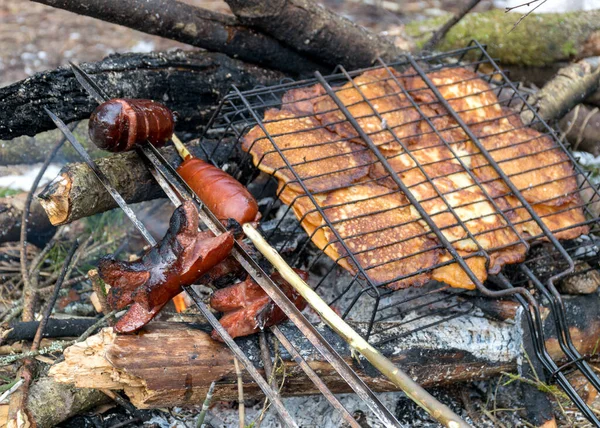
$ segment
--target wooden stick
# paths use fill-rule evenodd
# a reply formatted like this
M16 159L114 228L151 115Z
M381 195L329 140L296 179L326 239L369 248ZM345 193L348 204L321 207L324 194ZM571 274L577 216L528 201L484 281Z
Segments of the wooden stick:
M238 403L239 412L239 428L245 428L245 410L244 399L243 384L242 373L238 362L236 358L233 358L237 378L238 396L239 405Z
M351 347L359 352L376 368L392 382L406 393L413 401L424 409L434 418L444 425L452 428L469 427L466 423L448 407L437 400L366 341L339 316L301 279L279 254L275 249L271 247L258 231L248 223L242 226L247 237L251 240L262 255L266 257L282 276L309 304L331 328L343 338Z
M174 134L173 134L171 138L178 153L183 160L186 160L187 158L192 156L190 152L187 149L179 138Z
M427 51L434 49L441 39L443 39L450 29L457 23L478 4L482 0L469 0L471 1L467 4L450 19L438 30L434 33L432 37L426 42L422 49L422 50Z
M215 382L213 381L210 385L205 399L203 403L202 408L197 420L196 424L196 428L203 428L204 422L205 417L211 403L214 390L215 386Z

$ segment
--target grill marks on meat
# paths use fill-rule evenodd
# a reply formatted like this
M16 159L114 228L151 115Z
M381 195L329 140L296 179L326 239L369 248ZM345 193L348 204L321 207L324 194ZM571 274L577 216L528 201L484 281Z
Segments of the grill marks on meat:
M478 280L484 282L488 273L497 274L505 264L522 262L526 255L520 236L527 238L542 235L540 229L459 125L449 114L426 83L411 68L403 73L379 69L365 72L334 91L387 160L390 165L443 234L464 259ZM308 190L355 256L357 262L375 284L385 283L394 288L417 286L432 278L459 288L475 288L474 283L445 249L440 249L436 238L380 162L371 157L368 175L357 174L350 180L341 180L323 170L322 181L332 183ZM572 239L587 232L573 169L568 158L550 138L524 126L516 113L502 107L489 84L473 72L460 66L428 73L429 78L449 104L470 127L485 148L559 239ZM276 117L300 121L308 120L316 131L306 148L316 151L335 142L366 146L334 102L319 84L311 87L294 89L284 94L282 111L270 110L265 116L266 127ZM289 205L314 243L340 265L355 274L358 269L310 199L294 181L276 173L279 183L278 195L281 201ZM260 134L258 125L244 137L243 148L252 153L258 165L257 153L250 148ZM412 105L397 82L401 84L418 105L422 115ZM343 171L347 163L338 149L338 168ZM305 144L302 134L294 134L296 147ZM316 133L327 130L327 140Z
M288 318L285 314L269 297L259 285L250 278L244 281L216 291L211 297L210 304L212 308L225 313L220 319L221 324L232 338L253 334L265 328L282 322ZM271 277L274 281L299 310L303 310L306 306L306 301L283 279L279 273L274 273ZM298 269L293 270L304 280L308 280L308 273ZM214 329L211 335L214 340L223 341Z
M343 103L357 120L362 129L369 135L374 144L386 150L401 148L395 139L394 133L400 140L417 135L417 127L420 120L420 115L407 98L401 91L392 74L383 69L365 72L335 91L336 95ZM356 130L346 119L344 115L332 98L328 96L320 99L314 104L314 112L318 120L330 130L342 137L364 145L364 141L359 137Z
M402 193L373 184L361 184L348 188L329 193L324 202L326 215L348 248L354 255L359 265L376 284L386 283L393 289L424 285L430 278L430 273L425 273L409 276L422 270L433 267L438 261L438 252L436 242L428 237L426 230L417 221L420 217ZM330 228L324 228L324 234L326 239L340 259L339 263L351 271L356 271L354 262L349 258L346 250ZM406 278L395 281L399 277Z
M306 185L309 191L317 193L349 185L367 175L369 166L372 162L372 154L362 146L351 142L339 140L336 135L323 128L314 117L297 118L295 114L289 111L270 109L265 112L264 125L283 155L280 154L258 126L254 127L242 140L242 149L252 154L254 163L261 170L286 182L297 191L302 190L291 170L286 164L285 159L289 163Z
M194 204L188 200L176 209L170 221L169 229L162 241L143 255L140 259L130 262L119 261L110 256L104 257L99 264L99 275L110 287L107 298L108 304L114 309L120 310L132 304L126 315L119 320L115 327L116 331L125 333L136 331L153 318L168 301L180 292L182 286L191 284L225 259L233 247L234 239L231 233L227 232L215 237L211 232L198 232L198 213Z

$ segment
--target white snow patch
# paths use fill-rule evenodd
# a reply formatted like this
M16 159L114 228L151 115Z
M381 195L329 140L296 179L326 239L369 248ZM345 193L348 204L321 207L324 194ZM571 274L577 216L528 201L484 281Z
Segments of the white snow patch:
M43 164L33 164L27 171L20 175L15 174L7 175L0 177L0 188L8 188L16 190L29 191ZM60 170L60 165L54 164L49 165L42 178L39 184L41 186L46 184L57 176Z

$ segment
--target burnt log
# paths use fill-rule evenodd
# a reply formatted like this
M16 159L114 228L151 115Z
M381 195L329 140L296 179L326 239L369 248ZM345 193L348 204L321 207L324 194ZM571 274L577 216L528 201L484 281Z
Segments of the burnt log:
M146 98L160 101L179 114L180 119L176 126L178 131L196 131L199 126L207 121L221 98L235 85L243 89L249 89L257 85L275 84L285 76L281 73L232 59L222 54L193 51L173 51L144 54L133 54L113 55L99 62L82 64L82 69L91 75L109 95L115 97ZM66 123L87 118L98 105L78 83L69 67L62 67L55 70L39 73L27 79L0 89L0 139L8 139L23 135L33 135L56 127L44 111L44 107L53 111Z
M215 52L220 52L234 58L287 72L295 75L314 71L318 66L273 38L241 25L234 17L173 0L146 0L142 2L135 0L33 0L39 3L124 26L146 33L163 37Z
M398 57L404 53L401 49L394 45L392 41L376 34L321 6L312 0L225 0L241 23L255 28L279 40L283 43L319 62L334 66L340 64L350 69L371 66L379 56L388 61Z
M50 222L54 225L67 224L79 219L116 208L117 204L84 162L68 164L64 166L58 176L38 195L38 199ZM165 197L164 193L151 174L143 160L134 151L104 157L96 160L97 165L104 173L112 184L128 203L135 203ZM207 160L205 150L210 153L215 146L206 140L201 144L198 140L185 144L189 151L196 157ZM181 162L181 158L172 146L159 149L167 161L176 168ZM228 152L226 146L219 146L223 150L218 150L215 155L216 159Z
M183 324L169 323L152 323L139 335L116 336L111 329L105 329L85 342L74 345L65 351L65 361L52 367L49 374L55 381L70 383L83 388L123 389L136 406L145 408L199 404L203 401L210 382L216 381L214 400L237 400L237 384L232 354L225 345L211 340L205 329ZM380 351L425 387L483 379L505 372L516 371L523 360L521 352L524 344L522 311L517 311L516 303L506 302L501 305L490 305L501 317L514 316L506 321L493 321L486 317L466 315L427 329L410 333L397 340L379 346ZM583 355L591 355L600 336L598 316L599 295L570 297L566 302L568 319L574 342ZM349 392L349 388L326 361L309 345L296 328L287 323L279 327L334 393ZM396 391L397 387L363 361L353 360L349 346L328 328L321 325L317 328L374 391ZM281 394L286 395L304 395L317 393L316 388L297 366L286 352L281 353L286 365L286 379ZM239 345L261 370L260 352L256 336L236 339ZM403 332L408 326L388 321L377 326L379 332L371 339L375 342ZM559 361L563 357L551 326L551 321L547 320L547 344L551 357ZM244 393L246 398L259 398L263 395L253 380L244 373Z

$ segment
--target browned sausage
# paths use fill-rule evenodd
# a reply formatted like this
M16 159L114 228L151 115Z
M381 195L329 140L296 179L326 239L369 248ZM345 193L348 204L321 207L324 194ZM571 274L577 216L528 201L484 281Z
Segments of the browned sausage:
M107 297L107 302L112 309L120 310L131 304L132 305L123 319L117 326L117 332L132 332L141 327L153 318L167 302L180 292L182 286L192 284L228 257L234 243L233 235L229 231L215 237L210 231L198 232L198 212L192 201L186 201L176 209L171 219L169 229L161 242L146 252L138 261L120 261L109 255L101 259L98 266L99 275L110 287Z
M140 99L112 99L100 105L92 114L89 121L89 134L91 139L99 148L113 152L123 152L133 149L136 144L144 144L148 142L157 147L162 147L171 137L173 133L174 123L173 113L166 106L150 100Z
M288 318L285 314L269 297L259 285L250 278L244 281L216 291L211 297L210 304L213 309L225 312L219 321L232 338L253 334L261 329L280 323ZM292 286L291 286L276 272L271 277L280 288L299 310L303 310L307 303ZM308 279L308 273L298 269L294 269L304 281ZM214 329L211 335L214 340L223 341Z
M258 220L258 205L248 190L240 183L224 171L198 158L188 157L179 167L177 171L186 182L219 220L234 219L241 224Z

